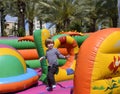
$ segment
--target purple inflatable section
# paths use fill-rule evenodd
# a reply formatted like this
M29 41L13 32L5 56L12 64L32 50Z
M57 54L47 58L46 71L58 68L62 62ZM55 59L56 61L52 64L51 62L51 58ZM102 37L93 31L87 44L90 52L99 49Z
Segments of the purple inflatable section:
M12 47L4 44L0 44L0 48L5 48L3 47L12 48Z
M42 85L42 81L41 83L40 80L37 86L34 86L26 90L25 90L14 94L70 94L71 89L73 86L73 81L71 80L67 80L69 81L58 82L55 89L52 90L54 91L48 91L47 92L46 87L43 83Z
M0 44L0 48L10 48L17 51L16 49L8 45L2 44Z

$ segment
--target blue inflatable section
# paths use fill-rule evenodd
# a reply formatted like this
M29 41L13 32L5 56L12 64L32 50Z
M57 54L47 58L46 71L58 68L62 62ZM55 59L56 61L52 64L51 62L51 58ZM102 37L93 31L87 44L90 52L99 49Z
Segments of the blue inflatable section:
M66 68L67 74L68 75L74 74L74 70L70 68L68 68L67 70Z
M19 82L25 80L26 80L33 77L37 75L37 72L35 70L28 68L27 67L27 72L24 74L20 74L22 75L15 76L4 78L0 78L0 84L5 84L15 82Z

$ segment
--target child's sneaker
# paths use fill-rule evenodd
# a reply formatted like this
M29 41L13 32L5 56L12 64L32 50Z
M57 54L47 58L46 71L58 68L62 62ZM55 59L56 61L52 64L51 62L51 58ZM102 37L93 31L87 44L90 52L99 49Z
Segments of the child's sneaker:
M47 91L51 91L54 90L50 87L47 87L46 89Z
M55 87L56 89L56 85L52 85L53 90Z

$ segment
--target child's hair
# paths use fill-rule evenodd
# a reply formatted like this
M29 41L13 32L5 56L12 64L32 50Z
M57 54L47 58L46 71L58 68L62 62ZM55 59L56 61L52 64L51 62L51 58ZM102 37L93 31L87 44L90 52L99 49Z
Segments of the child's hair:
M50 38L49 38L47 39L46 39L45 44L46 48L48 44L53 43L54 45L54 41Z

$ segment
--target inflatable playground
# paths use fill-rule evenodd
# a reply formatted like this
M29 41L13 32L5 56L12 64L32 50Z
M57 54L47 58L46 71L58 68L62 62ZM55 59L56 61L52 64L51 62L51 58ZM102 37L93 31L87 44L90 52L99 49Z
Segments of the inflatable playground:
M50 33L47 29L35 30L33 36L28 36L17 38L19 37L6 37L8 38L1 37L0 40L0 94L6 94L4 93L13 94L119 94L120 92L120 28L109 28L107 29L103 29L95 32L91 34L84 34L76 32L63 32L60 34L52 36L52 38L54 41L54 47L58 49L63 55L67 55L71 56L67 59L58 59L59 63L59 70L58 74L55 75L55 79L57 83L57 87L52 91L48 92L44 83L46 82L47 72L47 60L43 60L41 63L39 60L40 57L45 55L45 53L47 49L45 46L45 40L50 37Z

